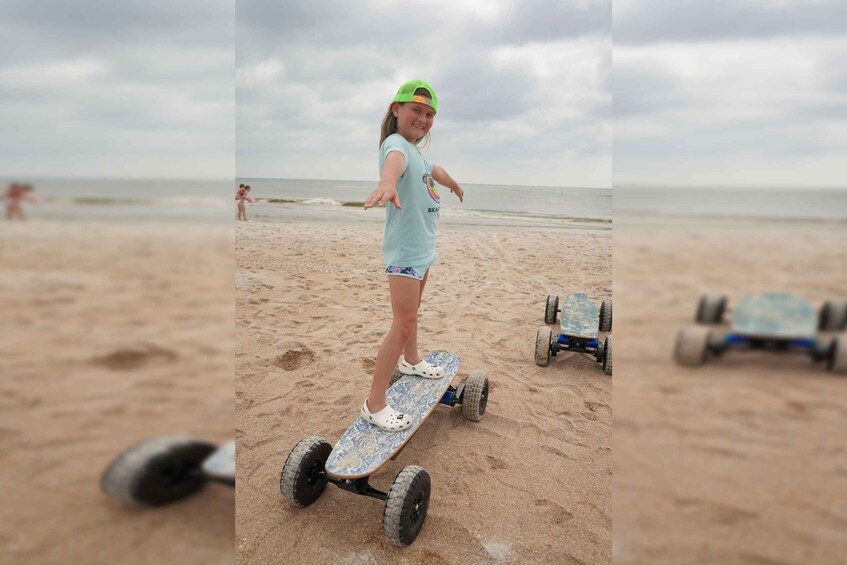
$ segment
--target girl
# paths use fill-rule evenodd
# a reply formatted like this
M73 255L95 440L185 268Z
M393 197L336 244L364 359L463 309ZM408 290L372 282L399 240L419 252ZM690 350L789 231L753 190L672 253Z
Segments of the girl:
M245 201L249 201L251 204L255 202L254 198L249 195L251 188L249 185L244 185L240 185L235 198L237 205L237 220L247 221L245 205Z
M27 202L35 204L39 204L43 201L39 197L31 194L34 188L31 184L21 184L13 182L9 186L3 196L3 199L6 205L6 220L12 220L17 219L22 220L26 219L22 204L22 202Z
M411 418L386 405L385 394L395 366L404 374L428 378L442 378L444 369L427 364L419 354L417 340L417 313L430 268L437 256L435 245L440 206L440 197L434 181L446 187L463 202L463 189L443 169L426 161L418 149L418 144L428 136L438 108L438 100L432 87L422 80L413 80L402 85L390 105L382 123L380 145L380 179L377 187L364 204L365 209L386 204L386 219L382 248L388 279L393 317L391 327L378 352L371 391L362 408L361 415L367 421L387 431L400 431L412 425Z

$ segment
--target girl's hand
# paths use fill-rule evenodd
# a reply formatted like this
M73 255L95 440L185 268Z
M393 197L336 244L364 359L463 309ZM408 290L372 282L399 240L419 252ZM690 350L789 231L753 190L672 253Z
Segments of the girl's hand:
M459 199L463 204L463 197L464 193L462 188L457 184L455 188L456 189L451 190Z
M375 190L366 201L363 208L366 210L375 206L383 205L391 201L399 210L401 207L396 187L396 183L384 182L380 182Z
M464 191L456 181L441 167L435 164L432 169L432 178L439 184L447 188L459 198L460 202L463 202Z

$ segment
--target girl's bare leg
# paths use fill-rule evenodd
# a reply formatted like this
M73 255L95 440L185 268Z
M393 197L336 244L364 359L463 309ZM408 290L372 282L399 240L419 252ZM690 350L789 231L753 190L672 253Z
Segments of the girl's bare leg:
M409 277L397 276L388 276L393 317L391 328L384 339L377 355L376 364L370 394L367 401L369 412L374 413L385 408L385 393L404 346L411 336L415 326L421 290L421 282Z
M410 364L415 365L421 361L421 358L418 351L417 330L417 314L415 317L413 329L410 337L404 346L403 353L404 359ZM425 285L427 281L429 269L428 268L420 284L420 290L418 298L418 309L419 309Z

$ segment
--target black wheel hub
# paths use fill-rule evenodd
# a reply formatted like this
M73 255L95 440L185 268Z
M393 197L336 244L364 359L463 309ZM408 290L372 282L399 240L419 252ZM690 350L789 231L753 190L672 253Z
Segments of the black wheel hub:
M489 383L486 381L484 385L479 405L479 410L480 414L484 413L487 405L489 389Z
M177 485L183 483L190 474L192 469L188 466L180 462L173 462L172 464L168 465L161 470L160 477L169 485Z
M410 516L412 525L416 525L420 520L422 516L422 512L421 512L423 503L424 495L423 491L419 491L416 496L413 502Z
M323 479L321 475L321 471L323 470L323 463L317 459L312 462L306 474L308 486L313 486Z

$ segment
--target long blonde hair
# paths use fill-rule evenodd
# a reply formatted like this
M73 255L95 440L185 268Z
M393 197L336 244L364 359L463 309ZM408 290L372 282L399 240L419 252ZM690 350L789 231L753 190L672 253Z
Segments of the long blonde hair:
M387 111L382 121L379 145L381 147L387 137L397 132L397 119L393 113L393 104L405 104L401 102L392 102L389 106ZM421 95L428 99L432 99L430 93L424 88L418 88L413 95ZM424 148L430 143L430 135L428 131L425 136L416 140L414 144L419 145L421 141L424 141Z

